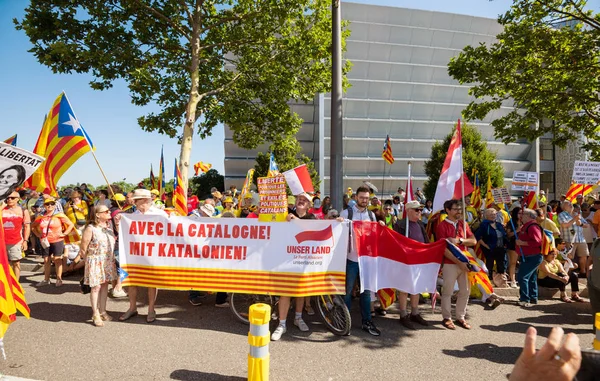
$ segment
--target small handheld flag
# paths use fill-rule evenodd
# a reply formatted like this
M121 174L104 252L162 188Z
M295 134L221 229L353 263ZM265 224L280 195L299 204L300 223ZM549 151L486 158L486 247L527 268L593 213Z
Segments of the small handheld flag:
M174 179L174 185L173 196L172 200L176 213L181 216L188 216L187 201L187 193L185 189L183 189L183 183L177 160L175 158Z
M205 163L201 161L194 165L195 176L199 176L198 175L200 172L205 173L209 171L212 167L212 164Z
M267 177L274 177L278 175L280 174L277 163L275 161L274 154L272 153L271 152L270 157L269 169L268 172Z

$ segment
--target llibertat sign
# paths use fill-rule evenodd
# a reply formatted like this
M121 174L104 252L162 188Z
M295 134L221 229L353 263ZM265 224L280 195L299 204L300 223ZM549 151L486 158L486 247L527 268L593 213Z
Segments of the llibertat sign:
M600 162L575 161L572 179L576 184L585 184L583 185L597 184L600 180Z
M301 296L345 293L345 270L349 230L347 222L298 220L282 223L266 223L251 219L221 219L132 215L122 214L119 233L119 258L124 285L141 286L182 290L197 290Z
M45 159L45 158L23 149L0 141L0 202L7 198L10 194L21 186L36 170Z

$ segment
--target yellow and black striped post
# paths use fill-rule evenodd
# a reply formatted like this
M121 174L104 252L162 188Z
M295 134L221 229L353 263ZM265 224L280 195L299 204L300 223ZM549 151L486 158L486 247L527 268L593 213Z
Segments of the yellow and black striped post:
M600 312L595 314L595 320L596 336L593 343L593 348L596 350L600 350Z
M249 316L250 328L248 336L249 347L248 364L248 381L268 381L269 377L269 364L270 360L269 349L270 336L269 325L271 318L271 305L259 303L249 307Z

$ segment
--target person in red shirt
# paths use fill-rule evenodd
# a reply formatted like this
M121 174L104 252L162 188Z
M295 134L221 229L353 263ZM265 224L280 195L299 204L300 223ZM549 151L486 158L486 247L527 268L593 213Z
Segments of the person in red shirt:
M516 234L518 238L516 241L517 249L517 253L521 254L521 262L517 276L517 279L520 287L519 291L520 295L518 305L522 307L528 307L532 304L537 304L538 299L537 270L543 259L541 252L542 240L542 229L536 222L537 215L534 210L525 208L521 218L523 224Z
M6 199L6 206L2 211L2 228L4 229L6 250L12 268L15 274L16 279L19 280L20 274L20 260L24 257L22 253L26 250L31 231L30 216L28 212L20 207L18 203L20 197L18 192L12 192Z
M191 188L188 188L187 193L187 207L188 213L190 213L197 209L199 204L199 200L197 196L193 193Z
M470 292L470 285L467 274L469 270L466 263L462 262L457 259L450 260L445 256L443 262L442 274L443 276L443 286L441 302L443 322L441 323L448 329L454 330L456 328L451 318L451 299L454 289L455 282L458 282L459 290L457 297L455 313L457 318L456 324L466 329L471 329L471 325L465 320L466 311ZM468 225L462 218L462 206L458 200L449 200L444 203L444 208L447 214L447 218L436 226L436 240L445 239L458 246L461 250L465 251L467 246L475 246L476 240Z

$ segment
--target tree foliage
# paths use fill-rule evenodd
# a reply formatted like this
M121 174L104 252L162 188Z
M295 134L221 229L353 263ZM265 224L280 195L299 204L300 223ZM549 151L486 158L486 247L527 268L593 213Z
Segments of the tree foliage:
M501 163L497 160L497 156L495 152L489 150L485 141L482 140L481 134L477 128L466 124L461 126L463 154L463 161L464 171L469 177L474 186L474 180L471 176L472 170L475 169L479 172L480 185L482 189L482 197L485 197L488 172L491 177L492 187L496 188L502 186L504 182L504 169ZM425 172L428 177L423 189L427 199L433 200L436 191L437 185L446 156L449 149L451 139L456 126L451 133L445 137L443 141L437 141L432 147L431 159L425 162Z
M280 136L275 139L269 148L271 152L259 152L257 156L253 181L256 186L258 177L267 177L270 161L270 153L272 152L280 172L283 172L294 168L302 164L306 164L312 179L313 186L315 190L320 189L319 176L311 159L302 153L302 148L300 144L294 136Z
M497 42L490 45L468 46L449 63L449 74L461 83L473 84L469 92L477 99L470 103L463 113L468 120L483 119L492 111L509 104L513 98L515 106L509 114L491 122L495 129L496 137L507 143L522 138L533 140L547 133L553 133L553 143L564 148L566 143L582 134L589 139L584 148L590 150L596 155L600 154L600 139L597 126L600 121L600 100L598 93L600 86L600 15L586 9L586 0L515 0L511 9L497 19L505 28L497 37ZM554 122L540 123L545 117Z
M211 194L210 190L214 187L221 191L225 188L224 180L224 176L214 169L210 169L209 171L198 176L194 176L194 177L190 179L190 185L193 193L201 198L203 198Z
M194 131L205 139L219 122L227 123L233 132L234 141L241 147L251 149L281 135L295 134L301 126L300 118L289 110L288 100L312 100L315 94L328 91L331 86L331 0L124 0L102 1L78 0L32 0L23 20L14 20L18 30L24 30L33 45L31 51L40 62L58 73L91 73L94 78L89 86L102 91L111 87L115 81L122 80L128 85L133 104L138 106L157 105L161 110L138 118L139 125L146 131L156 131L181 140L180 168L186 187ZM350 67L346 62L344 73Z

